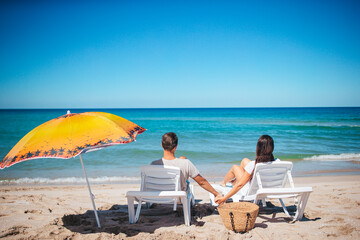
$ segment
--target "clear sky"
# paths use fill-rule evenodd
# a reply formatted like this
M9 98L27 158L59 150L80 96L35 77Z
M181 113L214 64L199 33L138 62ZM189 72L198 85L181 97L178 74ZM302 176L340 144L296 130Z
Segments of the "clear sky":
M312 107L335 106L360 106L360 1L198 1L105 1L85 1L81 2L71 1L15 1L0 1L0 108L137 108L160 107Z

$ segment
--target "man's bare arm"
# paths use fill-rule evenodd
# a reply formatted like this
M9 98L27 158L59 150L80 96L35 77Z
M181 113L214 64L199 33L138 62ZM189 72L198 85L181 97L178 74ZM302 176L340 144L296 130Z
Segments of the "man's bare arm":
M216 196L220 195L210 184L206 179L199 174L200 175L198 175L194 178L193 178L202 188L211 193L216 197Z

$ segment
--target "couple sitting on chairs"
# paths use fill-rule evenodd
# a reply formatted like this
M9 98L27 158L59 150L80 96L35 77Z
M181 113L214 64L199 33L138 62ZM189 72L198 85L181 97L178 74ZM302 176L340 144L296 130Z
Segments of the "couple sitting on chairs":
M231 182L233 186L231 190L224 196L223 196L213 188L205 178L201 176L199 172L192 162L183 156L176 158L175 153L178 143L178 139L175 133L170 132L163 135L162 140L162 146L164 150L164 155L162 159L152 162L151 165L160 165L178 167L181 173L180 179L182 191L186 191L187 187L186 180L190 177L198 183L201 187L215 196L215 201L218 205L224 203L235 194L240 191L245 194L249 187L249 183L252 178L252 174L257 163L261 163L275 161L272 153L274 149L274 143L272 138L267 135L263 135L259 138L256 149L256 157L255 161L245 158L242 160L240 165L234 165L225 176L221 184L221 185L225 187L226 183Z
M185 224L189 226L191 219L191 204L194 200L191 189L188 184L188 178L191 177L195 181L204 189L210 193L210 200L213 205L219 204L223 204L230 198L234 201L252 201L256 204L262 203L266 207L265 199L279 199L285 213L288 217L298 220L302 218L309 195L312 191L312 187L307 187L295 188L291 174L292 166L292 162L281 161L274 159L273 155L274 145L273 139L267 135L262 135L257 142L256 153L256 157L254 161L244 158L239 165L234 165L225 176L220 185L215 184L211 185L199 172L192 162L183 156L178 158L174 157L178 142L178 139L175 133L170 132L163 135L162 140L162 146L164 150L163 158L152 162L151 165L161 165L165 167L155 166L141 166L142 174L141 190L127 192L129 216L129 222L134 223L138 220L141 208L142 202L155 203L173 203L175 211L177 202L183 203ZM294 198L295 202L298 206L295 216L291 216L287 210L282 198ZM139 203L135 214L134 203L135 199ZM284 187L288 181L291 187ZM231 183L229 187L226 184Z

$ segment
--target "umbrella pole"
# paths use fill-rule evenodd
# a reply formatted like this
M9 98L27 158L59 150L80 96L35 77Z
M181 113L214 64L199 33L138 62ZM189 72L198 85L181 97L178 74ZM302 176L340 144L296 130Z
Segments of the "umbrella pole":
M93 207L97 223L99 229L100 228L101 228L100 222L98 216L95 204L94 199L95 198L91 191L90 185L88 180L84 165L82 159L81 154L79 155L82 166L86 180L89 192Z

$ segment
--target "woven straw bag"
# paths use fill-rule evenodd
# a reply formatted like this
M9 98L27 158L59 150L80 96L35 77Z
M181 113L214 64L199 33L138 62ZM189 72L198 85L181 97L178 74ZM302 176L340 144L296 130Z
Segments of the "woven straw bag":
M256 218L258 214L259 210L259 206L255 204L247 202L234 202L232 203L226 203L218 207L218 210L221 216L222 220L224 224L227 229L232 230L237 233L240 232L244 233L254 228Z

